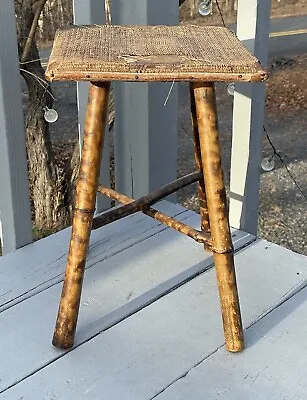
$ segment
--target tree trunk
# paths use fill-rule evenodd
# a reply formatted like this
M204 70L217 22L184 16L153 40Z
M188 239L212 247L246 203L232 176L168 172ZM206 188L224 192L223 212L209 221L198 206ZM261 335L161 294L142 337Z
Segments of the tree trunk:
M52 104L52 99L49 93L51 89L47 83L42 83L41 79L45 81L44 74L40 61L28 62L39 58L39 54L34 40L33 40L26 60L22 60L21 67L21 73L26 82L29 94L29 99L28 108L26 114L26 132L29 178L35 224L37 229L42 230L52 230L60 228L67 225L70 221L70 209L69 205L70 195L70 177L72 174L72 170L77 168L76 164L71 168L60 169L55 162L52 152L49 134L48 125L44 118L44 109L46 106L50 108ZM26 42L29 35L34 17L33 6L36 2L32 0L15 0L19 53L23 54Z
M65 200L66 180L64 175L53 162L52 152L48 132L48 125L44 119L43 115L45 106L51 107L50 98L45 89L38 84L31 76L23 72L23 75L27 84L29 93L29 102L26 117L26 133L28 162L29 180L33 203L35 224L38 229L50 229L59 228L69 223L69 213L67 209ZM42 75L41 67L32 65L26 70L30 70L38 76Z
M55 32L59 28L67 25L73 23L73 0L47 0L46 4L40 17L39 22L39 26L37 32L37 39L40 41L49 41L53 40Z
M226 11L227 15L233 15L235 8L235 0L226 0Z
M196 10L199 3L199 0L189 0L190 16L192 18L194 18L196 15Z

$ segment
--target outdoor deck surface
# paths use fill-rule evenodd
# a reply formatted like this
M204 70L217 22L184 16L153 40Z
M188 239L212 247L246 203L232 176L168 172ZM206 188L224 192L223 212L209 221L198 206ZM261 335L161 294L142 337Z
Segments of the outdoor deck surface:
M52 347L51 341L63 279L70 229L65 230L0 258L0 333L0 400L71 400L87 399L128 400L223 399L232 400L307 399L307 382L305 377L307 368L307 258L239 231L232 232L236 251L235 260L247 349L240 354L230 354L225 351L216 282L211 253L204 253L201 245L141 214L135 214L92 233L75 345L72 351L64 352ZM177 205L162 201L158 208L196 227L200 224L198 215Z

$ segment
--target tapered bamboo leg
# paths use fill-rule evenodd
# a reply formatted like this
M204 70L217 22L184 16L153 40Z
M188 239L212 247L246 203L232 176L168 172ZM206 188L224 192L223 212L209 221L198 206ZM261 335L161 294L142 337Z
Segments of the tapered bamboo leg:
M95 205L103 144L110 84L106 83L90 83L89 100L86 114L84 136L80 169L76 190L76 196L71 239L65 277L59 308L56 325L52 342L55 346L66 349L73 345L78 315L86 259Z
M233 352L241 351L244 347L244 342L240 310L235 273L232 246L232 242L227 212L226 196L221 161L217 122L217 114L215 100L215 92L213 83L196 83L192 85L195 97L201 154L206 193L213 247L221 307L226 345L227 350Z
M191 112L192 124L193 132L194 146L195 166L198 171L202 172L203 168L202 168L200 148L199 135L197 119L195 99L192 85L190 82L190 94ZM209 233L210 229L208 211L205 189L204 179L201 179L198 184L198 192L199 202L201 221L201 230Z

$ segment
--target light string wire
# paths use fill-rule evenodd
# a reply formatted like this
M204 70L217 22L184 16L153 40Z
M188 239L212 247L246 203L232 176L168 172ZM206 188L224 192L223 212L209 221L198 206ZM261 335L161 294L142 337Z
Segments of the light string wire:
M48 82L43 79L37 75L25 69L21 68L20 67L20 71L21 71L30 75L34 77L37 81L46 91L50 96L52 99L56 101L57 100L53 95L48 89L49 85Z
M220 17L222 21L224 27L226 27L225 21L220 7L219 2L218 0L215 0L216 5L218 9ZM170 88L164 103L163 105L166 106L167 103L169 99L174 86L175 81L174 80L171 84Z
M220 17L222 21L224 27L226 27L226 25L222 12L219 2L219 0L215 0L216 5L218 9Z
M282 164L285 169L297 188L305 200L307 200L307 197L290 170L288 166L281 155L276 149L276 148L271 139L265 126L263 126L264 132L269 143L273 151L273 155L278 157Z
M46 60L48 60L48 57L43 57L41 58L40 58L29 60L23 62L19 61L20 67L20 71L24 73L26 73L32 76L44 89L44 90L38 103L38 105L30 117L27 121L25 125L26 130L28 128L29 124L36 115L38 109L42 106L42 102L45 95L47 94L55 101L57 101L57 98L53 95L49 89L50 85L51 84L37 75L21 67L21 66L32 63L36 62L40 62Z
M289 176L305 200L307 200L307 196L306 195L299 184L281 155L277 150L271 139L265 126L263 124L263 129L267 139L273 151L273 156L277 156L278 157ZM223 15L219 2L219 0L215 0L223 25L226 27L225 21Z

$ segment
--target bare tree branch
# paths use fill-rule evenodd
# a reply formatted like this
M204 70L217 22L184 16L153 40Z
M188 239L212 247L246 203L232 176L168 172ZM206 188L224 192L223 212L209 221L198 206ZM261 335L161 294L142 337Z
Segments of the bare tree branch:
M111 25L112 20L111 17L111 0L105 0L105 12L106 24Z
M32 43L34 39L37 26L40 15L42 11L47 0L40 0L37 4L35 8L36 8L35 13L30 31L21 57L21 63L27 61L32 44Z

